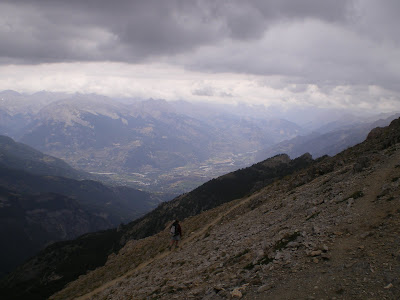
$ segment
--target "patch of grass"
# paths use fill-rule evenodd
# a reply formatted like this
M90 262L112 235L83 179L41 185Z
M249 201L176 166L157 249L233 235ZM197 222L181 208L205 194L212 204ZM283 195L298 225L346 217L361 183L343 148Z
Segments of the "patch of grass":
M252 270L253 269L255 265L252 263L250 263L243 268L243 269L248 270Z
M165 280L161 283L161 287L166 285L168 281L167 279L163 279Z
M351 198L355 199L360 198L364 196L364 193L361 191L357 191L355 192L346 199L346 200Z
M161 291L160 287L159 289L158 287L157 289L153 291L150 295L151 296L156 295L154 294L159 294ZM158 298L154 298L152 299L156 299Z
M251 270L257 265L266 265L272 262L273 260L273 258L270 258L266 255L264 256L254 264L252 263L250 263L242 268L245 270Z
M342 288L339 289L334 292L339 295L343 295L345 290Z
M187 262L185 261L181 261L177 263L181 266L185 264Z

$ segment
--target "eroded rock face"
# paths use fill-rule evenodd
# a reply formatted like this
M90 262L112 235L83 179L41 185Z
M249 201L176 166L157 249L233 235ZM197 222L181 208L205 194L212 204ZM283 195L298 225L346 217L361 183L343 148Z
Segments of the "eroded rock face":
M332 299L398 299L400 295L400 238L400 145L396 143L379 151L370 145L371 140L321 164L330 164L331 170L319 174L320 164L289 176L249 196L225 204L184 221L182 225L185 234L180 249L168 252L168 230L149 238L128 243L116 256L110 257L107 265L84 276L52 298L72 298L92 291L95 286L102 286L96 293L88 294L89 299L155 298L160 299ZM368 164L354 172L354 167L360 154L368 158Z

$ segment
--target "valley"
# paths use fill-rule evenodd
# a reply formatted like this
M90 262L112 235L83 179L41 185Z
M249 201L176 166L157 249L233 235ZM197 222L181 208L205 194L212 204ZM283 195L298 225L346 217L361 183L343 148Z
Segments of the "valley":
M206 181L237 169L243 168L280 153L288 153L293 159L307 152L317 158L325 154L333 155L364 140L369 130L377 126L387 126L396 114L357 115L342 111L315 109L301 115L294 110L286 112L271 108L241 104L235 105L226 105L154 99L139 100L135 99L115 99L93 94L67 94L42 92L30 95L4 90L0 95L3 100L0 104L0 134L7 135L42 152L64 160L76 169L91 173L98 179L112 185L122 185L160 194L175 195L188 192Z
M201 164L188 164L182 167L178 167L163 171L160 175L160 170L153 170L150 168L142 173L126 173L94 172L89 172L101 180L114 185L124 185L150 192L164 193L176 195L185 193L212 179L241 168L247 167L256 162L255 158L256 152L248 152L250 153L238 154L229 153L221 157L211 158Z

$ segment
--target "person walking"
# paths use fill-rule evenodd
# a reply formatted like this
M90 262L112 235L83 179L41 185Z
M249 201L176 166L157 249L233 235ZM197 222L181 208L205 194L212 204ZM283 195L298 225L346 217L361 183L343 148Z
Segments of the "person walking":
M171 236L171 240L169 248L170 251L175 243L175 248L178 248L178 244L181 239L182 235L182 230L178 219L176 219L174 223L172 225L170 229Z

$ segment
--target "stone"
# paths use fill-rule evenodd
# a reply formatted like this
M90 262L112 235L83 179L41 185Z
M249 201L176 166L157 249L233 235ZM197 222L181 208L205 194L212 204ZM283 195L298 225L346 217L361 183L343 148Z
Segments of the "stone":
M354 200L355 199L352 198L348 199L347 204L348 207L350 207L354 204Z
M329 260L330 259L330 255L327 253L322 253L321 256L322 259L325 260Z
M389 289L393 288L393 284L391 283L389 284L388 285L383 288L385 289Z
M322 252L321 250L313 250L315 251L311 251L310 256L315 257L315 256L319 256L323 253Z
M234 298L242 298L242 294L240 290L238 289L240 288L236 288L231 292L231 296Z
M277 252L277 253L274 258L275 260L279 260L283 258L284 256L285 255L281 252Z
M264 285L260 286L257 291L260 293L264 292L272 288L273 287L267 284Z

